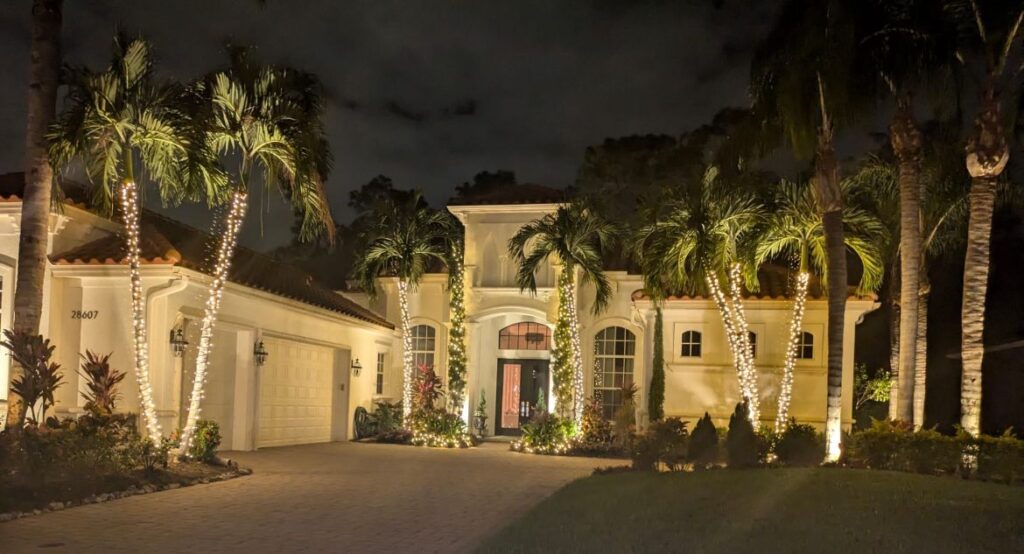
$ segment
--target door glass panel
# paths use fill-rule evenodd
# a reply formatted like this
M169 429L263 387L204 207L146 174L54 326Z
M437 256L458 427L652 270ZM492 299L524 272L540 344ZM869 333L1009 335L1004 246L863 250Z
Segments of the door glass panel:
M521 364L505 364L503 367L503 389L501 415L501 427L507 429L519 429L520 404L521 390L520 392L521 372Z

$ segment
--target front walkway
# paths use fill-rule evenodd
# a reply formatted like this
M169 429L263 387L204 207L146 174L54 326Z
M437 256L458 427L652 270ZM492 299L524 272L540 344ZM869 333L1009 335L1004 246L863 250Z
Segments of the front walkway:
M0 553L49 551L88 552L461 552L469 550L570 480L589 474L594 467L620 463L615 461L513 454L504 443L488 443L481 447L458 451L371 444L334 443L272 449L232 455L244 466L254 468L254 475L229 481L127 498L0 524Z

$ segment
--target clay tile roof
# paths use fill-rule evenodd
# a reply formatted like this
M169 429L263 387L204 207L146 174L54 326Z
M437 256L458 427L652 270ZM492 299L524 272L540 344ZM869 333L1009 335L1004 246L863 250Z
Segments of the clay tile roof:
M336 293L313 279L310 275L292 266L279 262L268 256L243 247L237 247L229 274L229 281L342 314L391 329L393 325L377 314ZM173 264L207 274L211 273L211 251L214 241L210 234L144 209L140 231L140 247L143 264ZM124 259L124 238L120 235L113 235L49 256L53 264L109 265L126 263Z
M448 204L454 206L465 205L499 205L522 204L555 204L567 201L567 191L534 184L519 184L499 187L499 188L470 196L452 198Z
M791 298L792 288L790 281L796 273L785 267L777 265L764 265L758 270L759 290L755 292L751 292L744 287L742 297L750 299L773 300L783 300ZM826 297L819 278L811 274L809 282L807 299L812 300L820 300ZM706 297L699 295L694 296L686 295L673 295L666 300L705 300ZM856 287L850 286L849 291L849 297L859 299L873 298L873 295L865 296L856 294ZM636 290L631 296L633 300L640 300L649 298L643 290Z

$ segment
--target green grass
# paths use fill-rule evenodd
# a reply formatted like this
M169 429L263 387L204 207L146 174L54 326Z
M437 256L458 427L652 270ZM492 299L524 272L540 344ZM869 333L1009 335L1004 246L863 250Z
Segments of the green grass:
M481 552L749 552L758 554L800 552L1024 552L1024 488L1012 486L891 472L817 468L813 469L725 470L695 473L621 473L588 477L568 485L482 545Z

